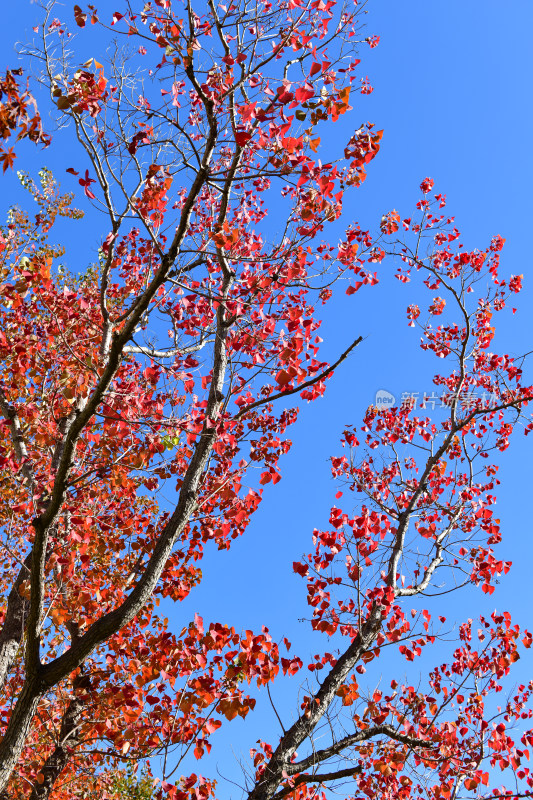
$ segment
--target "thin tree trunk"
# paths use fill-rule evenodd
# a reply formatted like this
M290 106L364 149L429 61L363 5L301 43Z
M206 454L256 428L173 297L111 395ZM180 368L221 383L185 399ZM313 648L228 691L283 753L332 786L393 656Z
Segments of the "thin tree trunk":
M2 758L0 762L0 786L2 790L0 800L8 800L9 796L6 792L6 787L15 768L28 736L30 732L31 726L41 695L35 680L28 679L25 683L13 710L10 720L2 741Z
M28 601L19 593L22 582L30 577L31 562L32 556L30 552L22 566L9 594L4 625L0 631L0 690L4 687L10 669L15 659L23 638L24 629L29 607Z
M80 738L80 731L79 724L86 699L84 689L89 687L90 683L87 676L80 675L73 681L73 696L66 708L63 717L57 744L55 748L45 761L40 771L42 782L35 782L29 800L48 800L56 782L67 765L72 755L73 750L78 746Z

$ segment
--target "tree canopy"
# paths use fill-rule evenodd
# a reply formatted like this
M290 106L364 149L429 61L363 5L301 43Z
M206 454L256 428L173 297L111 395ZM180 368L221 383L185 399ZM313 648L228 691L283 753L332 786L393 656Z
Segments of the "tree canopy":
M0 86L0 158L5 172L13 168L20 139L51 147L69 139L73 161L66 174L18 172L29 209L14 205L0 231L0 528L2 545L0 659L0 798L205 800L228 795L208 756L283 675L294 690L290 707L273 707L280 729L253 743L236 795L253 800L326 798L332 790L351 798L454 800L465 797L530 797L531 683L514 686L507 674L533 637L504 610L448 620L448 594L474 589L489 597L511 564L496 551L502 535L496 514L498 453L507 450L511 436L532 430L528 409L533 393L524 365L527 345L508 354L497 349L496 324L518 301L523 279L499 263L505 240L498 234L478 250L465 245L443 194L425 177L410 217L386 208L376 230L366 230L346 211L380 151L383 131L366 122L340 140L334 127L372 87L361 68L362 51L379 43L363 26L364 5L323 0L292 0L194 4L189 0L125 2L118 11L50 5L41 10L34 41L22 50L33 84L19 71L8 71ZM306 584L309 638L317 652L310 662L285 636L273 637L268 618L257 631L183 615L180 605L204 579L201 566L206 550L226 551L246 530L260 503L274 497L301 405L318 401L358 353L364 334L339 321L351 333L335 355L321 337L322 316L343 296L372 304L372 288L388 266L412 292L406 322L419 331L421 349L439 360L431 393L420 406L380 392L361 420L339 429L341 444L330 465L338 489L326 529L314 529L310 551L291 565L279 554L279 570L293 570ZM62 241L67 221L75 230L75 249ZM222 566L216 581L220 592L228 592ZM92 206L89 222L79 204Z

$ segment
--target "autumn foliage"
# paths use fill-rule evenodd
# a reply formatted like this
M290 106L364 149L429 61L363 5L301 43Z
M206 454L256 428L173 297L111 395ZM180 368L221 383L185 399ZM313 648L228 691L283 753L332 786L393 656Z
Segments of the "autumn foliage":
M0 79L0 137L4 142L16 133L16 141L27 138L36 143L40 143L46 146L50 143L50 136L43 130L41 118L38 112L35 99L27 89L22 90L16 78L22 76L22 70L7 70L5 76ZM0 146L0 160L3 172L12 167L16 156L13 145L6 150L4 146Z
M253 712L257 695L281 674L308 688L294 708L281 710L287 726L278 741L253 743L247 789L249 800L323 798L328 788L341 786L347 797L455 799L459 794L527 796L533 787L529 766L531 684L506 695L508 670L533 639L503 612L459 623L447 660L426 665L433 645L451 629L445 615L425 607L425 596L437 579L449 588L476 587L488 595L510 565L496 553L501 531L494 511L497 471L490 454L506 449L517 425L532 428L526 413L533 391L522 375L522 360L492 351L496 318L521 289L521 278L500 270L501 236L483 250L466 251L443 198L426 177L412 218L386 211L374 234L342 219L344 196L359 187L380 147L382 132L362 124L327 162L321 133L373 89L360 71L356 45L375 47L378 37L360 37L359 7L339 10L332 0L220 5L154 0L105 15L92 6L74 6L66 23L47 13L32 53L43 67L50 104L71 144L72 161L61 181L48 170L19 176L33 210L12 209L0 235L0 452L2 544L0 662L0 796L4 798L207 798L224 794L214 775L202 778L202 761L221 735L231 738L232 722ZM411 405L368 409L363 422L343 431L341 452L330 461L338 490L328 529L313 531L313 549L292 567L305 581L317 656L307 665L285 640L274 641L268 629L240 631L226 622L182 619L179 604L201 582L205 548L226 550L246 529L261 501L275 492L300 404L321 398L336 371L362 341L358 336L330 363L321 355L321 312L341 291L353 296L377 283L381 261L394 258L398 280L417 288L406 319L421 332L421 347L442 359L433 384L446 400L441 411L420 416ZM0 134L49 143L31 99L8 72L1 89ZM70 31L77 29L82 43L94 26L122 39L110 58L81 63ZM55 233L66 218L77 228L78 253L70 269ZM392 653L413 678L377 683L386 653ZM99 209L99 250L76 203ZM161 599L175 603L171 624L160 612ZM5 172L15 153L1 150Z

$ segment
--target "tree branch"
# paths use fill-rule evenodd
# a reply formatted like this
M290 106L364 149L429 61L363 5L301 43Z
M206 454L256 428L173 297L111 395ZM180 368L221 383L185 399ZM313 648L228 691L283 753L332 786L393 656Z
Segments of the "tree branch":
M299 385L289 390L281 392L271 395L267 398L255 401L242 409L238 413L234 419L239 419L254 408L261 406L287 396L300 392L326 378L344 361L355 347L361 343L363 337L359 336L341 355L334 364L331 365L319 374Z
M431 748L434 745L426 740L400 733L390 725L382 724L347 736L324 749L315 751L309 756L298 762L292 763L286 766L285 770L288 775L293 775L303 770L308 769L341 752L347 748L358 743L380 735L385 735L391 739L413 747Z

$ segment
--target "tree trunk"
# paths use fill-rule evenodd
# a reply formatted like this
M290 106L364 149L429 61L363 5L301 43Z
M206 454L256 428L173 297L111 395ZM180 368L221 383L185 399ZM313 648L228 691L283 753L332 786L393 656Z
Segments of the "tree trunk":
M35 681L27 680L21 692L14 708L3 738L0 744L0 785L3 790L0 796L0 800L8 800L9 796L5 790L30 731L32 721L36 712L41 695Z
M50 795L57 780L69 762L73 751L79 743L79 723L82 711L86 701L86 695L83 689L87 688L90 684L88 677L81 675L74 680L73 687L73 696L66 708L63 717L57 744L55 748L45 761L40 771L43 780L34 784L29 800L46 800Z

